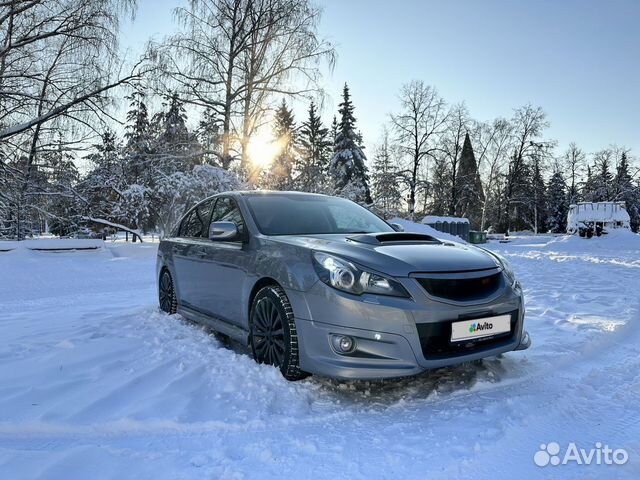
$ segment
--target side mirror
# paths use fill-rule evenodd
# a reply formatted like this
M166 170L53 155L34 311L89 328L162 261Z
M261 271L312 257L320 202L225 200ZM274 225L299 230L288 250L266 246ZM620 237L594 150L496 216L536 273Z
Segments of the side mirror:
M391 227L397 232L404 232L405 230L403 226L399 224L395 223L390 223Z
M219 222L211 222L209 229L209 240L230 240L234 238L238 235L238 230L236 225L232 222L221 221Z

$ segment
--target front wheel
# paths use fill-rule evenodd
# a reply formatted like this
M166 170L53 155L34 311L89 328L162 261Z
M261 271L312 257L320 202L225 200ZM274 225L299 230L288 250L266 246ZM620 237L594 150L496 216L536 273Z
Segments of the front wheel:
M177 299L171 275L167 269L164 269L160 276L158 288L159 299L159 303L161 310L171 315L176 313L177 309Z
M301 380L309 375L299 369L299 350L298 337L292 309L288 299L283 289L275 284L263 288L257 293L252 303L250 315L250 339L251 349L255 360L259 363L264 363L278 367L285 378L291 381Z

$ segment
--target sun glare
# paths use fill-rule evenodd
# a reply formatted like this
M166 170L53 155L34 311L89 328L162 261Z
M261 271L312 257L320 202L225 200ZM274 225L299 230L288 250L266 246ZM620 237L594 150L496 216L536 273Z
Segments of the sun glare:
M263 130L252 137L248 145L248 154L250 159L253 164L261 168L268 168L280 151L281 147L277 141L273 140L272 136L266 131Z

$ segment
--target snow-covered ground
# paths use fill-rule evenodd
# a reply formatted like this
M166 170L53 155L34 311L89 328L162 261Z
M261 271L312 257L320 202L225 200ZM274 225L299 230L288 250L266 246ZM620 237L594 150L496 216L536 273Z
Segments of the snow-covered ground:
M505 244L493 243L488 246L510 259L527 293L527 328L534 339L532 349L398 381L341 383L318 378L288 384L274 368L257 365L243 352L227 346L201 328L156 310L154 271L156 245L108 244L97 251L49 252L22 250L0 253L0 479L84 479L351 478L428 479L579 478L640 478L640 237L622 234L588 240L561 236L522 237ZM536 466L532 458L542 445L551 442L590 450L597 442L629 452L626 465L585 465Z

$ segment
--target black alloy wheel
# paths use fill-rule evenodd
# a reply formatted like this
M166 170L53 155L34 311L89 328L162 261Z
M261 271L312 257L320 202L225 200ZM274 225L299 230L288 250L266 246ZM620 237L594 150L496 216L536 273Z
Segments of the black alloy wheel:
M159 303L161 310L169 314L175 314L177 310L177 299L171 275L168 270L164 269L161 274L159 282Z
M299 353L298 338L292 309L284 290L276 285L271 285L261 289L256 295L253 301L250 316L250 343L254 358L258 362L278 367L287 380L301 380L309 375L299 369Z

